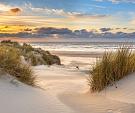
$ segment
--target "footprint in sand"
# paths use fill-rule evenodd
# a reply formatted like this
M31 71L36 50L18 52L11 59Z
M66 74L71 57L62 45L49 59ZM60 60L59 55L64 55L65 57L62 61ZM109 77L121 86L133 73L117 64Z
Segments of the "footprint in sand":
M120 111L114 111L110 109L110 110L107 111L107 113L123 113L119 110Z
M114 112L116 113L122 113L120 109L119 111Z
M108 110L107 113L114 113L113 110Z

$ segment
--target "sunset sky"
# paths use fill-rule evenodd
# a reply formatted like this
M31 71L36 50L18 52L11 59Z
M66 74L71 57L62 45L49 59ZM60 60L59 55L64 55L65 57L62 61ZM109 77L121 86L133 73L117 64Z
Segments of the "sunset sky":
M100 32L102 28L108 29L110 32L114 33L119 32L123 32L130 33L135 32L135 0L0 0L0 32L2 35L7 34L11 34L23 32L27 33L31 32L33 33L37 32L37 29L42 28L52 27L55 28L66 28L72 30L72 31L77 30L85 29L89 31L97 30L95 31Z

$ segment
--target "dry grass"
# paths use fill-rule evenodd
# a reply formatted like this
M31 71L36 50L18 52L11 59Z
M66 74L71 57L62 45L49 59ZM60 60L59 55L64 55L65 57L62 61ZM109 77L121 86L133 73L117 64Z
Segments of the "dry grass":
M94 66L93 67L92 71L90 71L89 82L90 87L92 92L99 92L105 88L110 85L114 85L116 81L120 80L121 79L129 74L133 72L135 72L135 55L131 49L126 47L122 47L115 52L105 52L101 60L97 61L96 65Z
M35 84L35 76L34 76L30 67L21 63L20 55L20 51L17 49L16 48L2 45L0 47L0 69L5 72L15 77L20 81L29 85L33 85L32 86Z

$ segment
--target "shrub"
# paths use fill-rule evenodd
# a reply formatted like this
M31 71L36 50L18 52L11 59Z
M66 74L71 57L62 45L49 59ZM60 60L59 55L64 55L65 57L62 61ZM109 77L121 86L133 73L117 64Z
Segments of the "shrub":
M105 88L110 85L114 85L116 81L120 80L121 79L127 75L133 72L135 72L135 55L131 49L126 47L127 48L123 47L114 52L105 52L102 58L102 59L99 60L90 72L89 81L90 88L92 92L99 92Z
M26 84L33 86L35 86L35 84L36 76L33 76L33 72L29 66L27 65L20 65L19 67L15 68L15 73L14 74L17 78L18 80Z
M0 47L0 66L1 70L15 77L20 81L29 85L34 85L35 83L35 76L33 76L32 69L31 71L30 67L21 63L20 55L20 51L17 49L16 48L2 45Z
M18 48L22 47L21 46L18 42L16 42L9 40L5 40L1 41L2 46L3 45L10 46Z
M34 48L29 44L23 43L23 46L21 47L24 52L25 50L25 53L27 53L34 50Z
M41 65L49 65L56 64L60 65L61 64L60 61L59 57L51 54L50 52L43 50L40 48L33 48L30 44L24 43L22 45L17 42L14 42L10 40L3 40L5 41L1 41L0 46L5 46L12 47L18 49L18 50L20 53L20 55L24 57L26 61L27 62L31 64L32 66Z

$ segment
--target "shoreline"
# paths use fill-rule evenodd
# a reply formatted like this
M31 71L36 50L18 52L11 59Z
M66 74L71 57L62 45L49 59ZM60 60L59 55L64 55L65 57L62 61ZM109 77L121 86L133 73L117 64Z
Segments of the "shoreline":
M86 57L97 58L101 58L103 54L103 52L91 52L77 51L50 51L51 54L54 54L60 56L73 57Z

